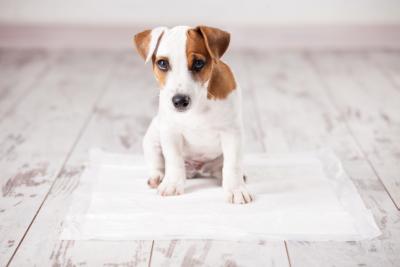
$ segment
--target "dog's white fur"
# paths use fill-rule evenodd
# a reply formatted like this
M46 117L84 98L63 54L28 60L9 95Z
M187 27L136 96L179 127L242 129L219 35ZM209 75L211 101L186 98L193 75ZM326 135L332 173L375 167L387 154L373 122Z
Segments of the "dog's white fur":
M186 52L187 32L191 27L179 26L171 29L162 27L153 29L146 59L150 60L153 55L168 57L172 70L168 72L164 87L160 90L159 101L159 111L152 121L143 140L143 146L145 157L150 169L150 182L161 181L158 187L159 194L165 196L183 194L185 179L198 175L205 176L222 177L222 184L229 202L241 204L249 202L253 199L245 187L242 162L243 132L241 100L241 90L238 85L225 99L219 99L215 100L207 98L207 91L208 81L204 84L194 80L189 73ZM184 112L177 112L171 100L176 93L182 93L190 96L192 101L189 109Z

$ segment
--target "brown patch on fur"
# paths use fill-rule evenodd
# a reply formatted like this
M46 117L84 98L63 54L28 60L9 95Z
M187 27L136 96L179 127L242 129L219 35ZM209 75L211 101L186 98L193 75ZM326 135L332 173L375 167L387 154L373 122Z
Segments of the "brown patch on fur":
M227 49L229 45L230 41L230 34L227 32L216 28L205 26L198 26L196 29L201 32L201 33L205 40L205 44L210 54L214 59L221 58Z
M134 36L134 40L135 46L138 52L143 59L146 60L148 56L150 43L151 41L151 30L147 30L137 34ZM165 71L160 70L155 63L159 60L162 59L168 60L167 58L159 57L156 58L155 54L156 55L159 44L163 35L163 33L162 32L158 38L156 46L151 57L153 66L153 71L156 78L156 79L162 88L165 84L167 72Z
M207 99L225 99L236 87L236 83L233 74L228 66L223 62L220 59L227 49L229 45L230 37L229 33L215 28L204 26L199 26L194 29L189 29L188 35L186 52L189 70L190 70L194 60L201 59L205 61L206 65L198 72L192 72L194 78L204 84L207 81L209 81Z
M144 31L139 33L134 36L134 43L137 50L140 56L145 60L147 56L151 38L151 30L146 30Z
M193 78L203 84L209 80L211 76L212 68L212 62L211 57L206 47L205 41L203 37L199 31L195 29L189 29L187 35L186 54L187 58L188 68L191 71L194 60L203 60L205 63L205 65L200 71L196 72L193 71L192 74Z
M233 74L228 66L223 61L218 60L217 64L214 64L211 78L209 82L208 89L208 99L225 99L236 87L236 83Z
M163 59L161 60L166 60L168 63L169 61L167 57L154 57L154 55L152 59L153 63L153 71L156 79L162 88L165 85L167 74L169 70L165 71L159 69L156 63L157 61Z

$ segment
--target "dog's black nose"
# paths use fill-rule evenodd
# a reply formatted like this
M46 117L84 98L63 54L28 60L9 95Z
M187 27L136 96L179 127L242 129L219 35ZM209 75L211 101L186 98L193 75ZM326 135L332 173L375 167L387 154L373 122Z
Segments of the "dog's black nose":
M172 102L174 106L177 110L182 111L188 108L188 107L190 103L190 97L186 95L180 94L178 94L174 96L173 95Z

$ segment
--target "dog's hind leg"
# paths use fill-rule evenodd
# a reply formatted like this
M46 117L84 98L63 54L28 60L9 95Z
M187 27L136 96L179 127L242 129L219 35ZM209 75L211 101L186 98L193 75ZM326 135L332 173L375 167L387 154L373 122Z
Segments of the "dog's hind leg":
M218 179L221 180L221 184L222 182L222 176L223 160L223 156L221 156L209 162L205 163L201 171L206 174L207 177L210 176ZM243 180L246 184L247 178L247 177L244 173L243 178Z
M218 157L217 158L207 162L204 164L200 172L205 177L212 177L218 179L220 184L222 184L222 171L223 161L223 157L222 155Z
M165 170L164 158L162 152L160 141L160 135L158 123L158 117L155 117L152 121L144 137L143 142L143 147L145 159L147 163L150 172L149 173L148 185L153 188L157 188L161 182L164 176Z

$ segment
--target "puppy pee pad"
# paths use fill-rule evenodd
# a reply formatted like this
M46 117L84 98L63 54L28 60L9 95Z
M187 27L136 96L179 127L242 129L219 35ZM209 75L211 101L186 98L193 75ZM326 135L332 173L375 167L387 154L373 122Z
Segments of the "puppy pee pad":
M234 205L225 202L225 195L218 179L202 178L187 179L184 195L165 197L159 196L156 190L147 187L147 172L143 157L139 155L117 154L107 153L96 149L91 151L89 164L82 175L79 187L74 194L70 209L65 221L61 239L68 240L140 240L201 239L232 240L244 241L274 239L283 240L324 241L328 240L343 241L370 239L380 235L380 231L375 222L371 213L364 205L354 186L344 171L339 160L332 152L324 151L309 153L285 154L254 154L245 156L245 170L247 178L247 187L254 197L254 202L244 205Z

